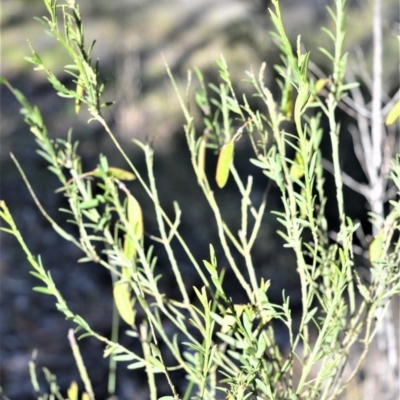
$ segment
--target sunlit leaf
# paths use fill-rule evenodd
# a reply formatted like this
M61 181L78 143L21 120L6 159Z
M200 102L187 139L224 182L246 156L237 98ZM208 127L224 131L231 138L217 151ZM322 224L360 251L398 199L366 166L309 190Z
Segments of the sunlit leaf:
M135 319L135 314L131 304L130 298L130 294L131 288L127 282L118 282L114 284L113 292L115 304L120 316L128 325L133 326Z
M226 184L229 176L229 172L230 166L232 162L234 154L234 142L235 141L231 140L223 146L220 152L218 159L216 173L216 182L219 188L223 188Z
M231 310L224 315L223 318L221 329L221 333L226 333L236 325L236 318L240 318L243 313L244 309L244 305L240 304L234 304L234 314L231 313Z
M400 99L391 109L388 114L385 122L387 126L394 124L396 121L400 116Z
M236 324L236 320L234 316L230 314L226 314L223 318L223 322L221 327L221 331L222 333L226 333L230 331L235 325Z

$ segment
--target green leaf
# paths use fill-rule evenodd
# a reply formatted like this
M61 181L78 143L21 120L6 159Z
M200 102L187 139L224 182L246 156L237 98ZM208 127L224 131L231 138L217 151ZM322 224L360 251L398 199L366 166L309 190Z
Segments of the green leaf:
M46 288L48 287L34 287L33 290L44 294L50 295L54 295L54 291L51 291L53 290Z
M245 350L245 352L247 355L251 355L252 356L256 354L257 352L255 348L250 346L251 347L247 347Z
M150 355L148 357L150 362L152 365L152 366L161 371L164 371L165 369L165 367L162 362L157 359L154 357Z
M258 379L256 379L257 386L265 395L269 396L270 399L272 399L273 393L272 393L270 385L268 383L268 387L265 383Z
M134 359L134 356L131 354L120 354L122 355L117 355L113 356L113 359L116 361L123 362L130 361Z
M126 367L128 369L132 369L130 370L142 368L146 365L144 361L137 361L137 362L130 364Z
M229 172L230 166L232 162L234 154L234 142L235 141L231 140L223 146L220 152L218 159L215 179L217 184L219 188L223 188L226 184L229 176Z
M79 209L81 210L94 208L98 206L99 204L99 200L96 198L95 198L83 202L79 204Z

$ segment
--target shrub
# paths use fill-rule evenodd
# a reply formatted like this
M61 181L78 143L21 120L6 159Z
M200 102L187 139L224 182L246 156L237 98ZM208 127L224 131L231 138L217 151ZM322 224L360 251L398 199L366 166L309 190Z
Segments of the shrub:
M42 283L33 290L55 297L57 309L75 324L79 339L92 336L105 344L104 356L111 359L111 373L117 362L126 363L128 369L143 369L147 376L150 399L158 399L155 374L165 374L171 394L163 399L252 399L336 399L344 393L351 379L357 374L393 298L400 290L400 245L399 238L400 201L390 200L385 214L385 195L388 185L400 192L400 155L385 160L382 146L395 136L394 123L399 115L399 103L391 100L386 108L386 127L382 119L381 94L373 91L372 128L366 127L359 115L359 143L356 149L369 183L360 185L343 172L340 165L339 144L340 123L337 118L337 110L351 92L354 101L360 93L357 83L345 81L347 54L343 52L345 33L345 0L335 0L328 10L334 22L334 30L324 29L332 41L332 49L321 49L331 63L331 74L320 77L310 72L310 53L303 50L300 35L294 50L288 39L277 0L272 0L270 15L275 29L272 34L280 50L281 64L276 66L280 91L274 95L264 83L265 63L259 71L249 70L245 79L253 87L260 106L256 109L251 100L236 93L224 57L217 60L221 84L206 84L201 71L195 70L198 83L194 97L203 115L202 123L196 120L179 91L167 64L166 69L175 88L185 119L184 129L194 175L213 213L218 232L218 243L209 243L209 257L198 261L179 232L181 208L175 203L175 217L171 218L161 206L153 166L153 150L149 144L134 140L146 159L146 171L139 170L118 142L101 111L111 103L102 103L104 87L99 74L99 65L91 60L92 46L86 49L82 20L75 0L66 0L65 4L44 0L49 16L37 19L70 55L71 63L64 68L72 78L76 88L69 88L48 69L34 49L27 60L46 73L58 95L74 100L76 113L84 104L90 113L90 122L97 123L105 130L130 169L125 170L111 166L106 156L100 154L97 168L88 172L83 170L78 144L70 131L67 140L52 140L38 108L30 104L21 92L2 79L20 103L25 120L35 137L40 153L60 182L60 189L69 205L61 210L77 228L77 235L67 232L42 207L17 160L14 161L41 212L58 234L78 247L83 255L81 262L94 262L109 270L113 279L114 311L126 326L126 334L140 342L142 352L135 352L120 343L116 328L111 338L94 331L82 315L72 312L39 258L33 256L18 229L5 203L1 202L1 217L5 224L2 230L16 236L32 267L31 273ZM279 189L282 208L272 210L282 228L277 232L294 254L300 281L302 310L300 322L294 323L288 297L283 291L281 304L271 303L268 294L271 281L258 276L252 255L264 214L268 211L267 202L271 184ZM370 205L374 237L369 245L370 281L359 277L354 253L355 234L359 227L346 213L343 192L344 183L362 193ZM126 182L137 179L153 205L160 237L151 237L165 249L179 295L170 299L160 289L153 246L144 245L145 231L142 208ZM261 200L252 196L253 176L243 180L235 167L235 146L247 137L255 154L248 160L267 177L269 184ZM214 192L223 189L229 179L234 182L241 197L239 231L233 231ZM338 231L332 235L326 217L326 194L324 166L333 173L339 222ZM239 305L226 292L224 281L225 271L216 255L216 246L222 248L227 263L248 299ZM202 284L188 289L177 260L172 240L176 241L186 254ZM71 329L69 338L85 388L85 398L94 398L94 393ZM281 321L288 330L289 351L284 352L278 345L274 330L275 321ZM206 154L218 153L215 180L206 173ZM330 136L332 162L325 161L321 154L321 141L324 135ZM178 390L170 374L178 369L186 375L185 390ZM355 346L361 344L364 349L350 369L346 366ZM79 398L74 382L67 393L70 400ZM167 320L174 325L175 333L171 338L164 329ZM166 347L174 360L173 364L166 362ZM53 395L63 398L56 386L52 386ZM240 269L238 258L246 269ZM329 129L322 129L326 120Z

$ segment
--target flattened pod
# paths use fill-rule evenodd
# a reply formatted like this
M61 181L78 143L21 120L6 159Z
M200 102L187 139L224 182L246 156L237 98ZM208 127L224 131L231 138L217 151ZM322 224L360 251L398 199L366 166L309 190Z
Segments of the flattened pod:
M74 381L72 381L70 385L70 386L67 391L68 399L69 400L78 400L78 386L76 382Z
M133 228L136 238L139 242L142 238L144 233L143 216L142 210L139 204L133 195L129 194L127 204L127 218L129 223ZM136 251L134 243L128 235L125 235L124 250L125 255L128 259L132 259L136 255Z
M223 188L225 186L229 176L229 172L230 166L232 162L234 154L234 142L235 141L231 140L223 146L220 152L218 159L216 173L216 182L219 188Z
M76 114L78 114L80 110L81 102L81 98L83 97L84 93L83 79L79 76L76 89L76 92L78 96L75 100L75 110Z
M114 167L109 167L108 170L108 175L114 178L121 180L128 180L126 181L134 180L137 178L136 177L132 172L124 170L120 168Z
M374 237L369 246L369 259L372 264L374 264L381 259L382 259L384 250L384 231L382 230Z
M134 230L137 240L141 240L143 236L144 232L143 219L143 215L142 210L139 204L133 195L129 194L128 198L127 211L128 222L134 227Z
M320 78L315 84L315 88L316 94L320 94L320 93L325 86L329 81L329 78Z
M135 319L135 315L130 300L130 287L128 283L124 282L115 282L113 289L113 294L116 307L121 317L128 325L133 326Z
M297 151L289 172L290 176L295 179L300 179L303 177L304 173L304 162L301 153Z
M107 172L108 176L116 179L128 181L136 179L136 176L131 172L120 168L114 167L108 167ZM89 174L95 177L102 177L98 168L97 168L85 174Z
M391 109L388 114L385 122L387 126L392 125L400 116L400 99Z
M198 174L198 184L201 185L205 177L205 161L206 151L207 137L204 133L200 140L199 148L198 153L198 157L197 162L199 171Z

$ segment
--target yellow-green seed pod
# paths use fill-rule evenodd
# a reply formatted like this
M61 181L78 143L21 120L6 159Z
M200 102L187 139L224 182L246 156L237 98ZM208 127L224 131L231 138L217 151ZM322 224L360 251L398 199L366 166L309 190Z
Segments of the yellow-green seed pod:
M76 382L77 381L72 381L67 391L68 400L78 400L78 392L79 394L78 386Z
M136 179L136 177L132 172L124 170L119 168L113 167L109 167L108 170L108 175L111 177L121 180L131 181Z
M295 179L300 179L303 177L304 173L304 163L303 158L300 152L298 151L297 151L289 172L290 177L294 178Z
M322 78L318 80L317 81L315 84L315 90L316 94L320 94L320 93L325 86L329 81L329 78Z
M129 223L133 228L136 239L139 241L143 238L144 233L143 214L142 210L139 204L133 195L129 193L127 201L127 219ZM133 241L129 236L130 235L125 235L124 248L124 253L127 259L132 260L136 255L136 249L135 245Z
M284 89L282 95L281 107L280 107L282 112L287 119L290 120L292 119L294 103L293 98L293 87L290 81L286 79Z
M387 126L394 124L396 121L400 116L400 99L391 109L388 114L385 122Z
M136 179L136 176L131 172L120 168L114 167L108 167L107 174L109 177L121 180L130 181ZM97 168L85 174L91 175L95 177L100 177L101 175L98 168Z
M84 93L83 79L79 76L77 83L76 89L77 97L75 100L75 110L76 114L78 114L80 110L81 102L81 98L83 97Z
M233 160L234 152L234 142L235 141L231 140L223 146L220 152L217 163L216 175L215 179L217 184L219 188L223 188L226 184L229 176L229 171L231 164Z
M130 299L130 295L131 289L129 283L120 281L114 284L113 291L114 301L119 314L121 317L128 325L133 326L135 321L135 313L132 306Z
M198 168L198 184L201 185L205 178L206 177L205 172L205 159L206 155L207 135L203 134L202 138L201 136L198 152L197 162Z
M377 261L382 259L384 248L384 230L382 230L374 237L369 246L369 259L372 265L373 264L377 262Z

